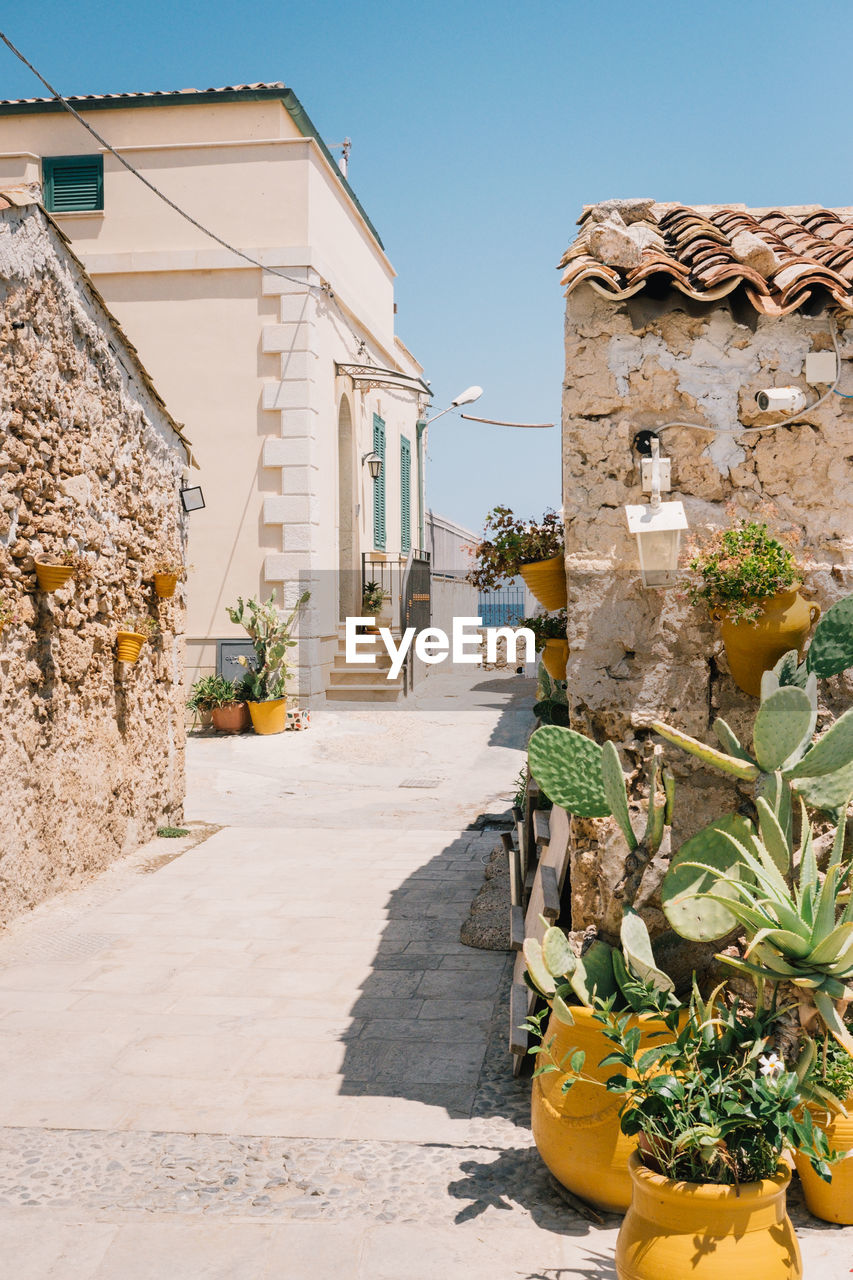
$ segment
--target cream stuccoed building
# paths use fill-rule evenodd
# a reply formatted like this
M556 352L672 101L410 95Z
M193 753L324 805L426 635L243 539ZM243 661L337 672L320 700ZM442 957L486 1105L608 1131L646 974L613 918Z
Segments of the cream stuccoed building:
M343 617L359 612L362 578L383 578L396 594L423 536L420 437L429 395L422 368L394 333L394 272L376 230L293 92L279 83L214 89L77 97L68 101L145 178L206 228L262 265L255 265L202 233L142 183L52 98L0 102L0 181L42 185L45 206L68 238L136 347L175 419L185 424L199 469L187 482L201 486L206 506L191 516L186 626L188 679L218 671L235 676L246 636L229 621L225 608L242 595L291 599L306 586L313 596L302 618L294 690L304 702L342 695L338 653Z

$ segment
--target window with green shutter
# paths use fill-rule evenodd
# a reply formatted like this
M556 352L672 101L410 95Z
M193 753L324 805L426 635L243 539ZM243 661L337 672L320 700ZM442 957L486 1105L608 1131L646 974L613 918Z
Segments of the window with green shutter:
M100 211L104 209L103 186L103 157L99 155L44 157L42 163L45 208L51 213Z
M386 483L385 460L385 422L375 413L373 419L373 451L380 456L383 464L381 474L373 480L374 536L374 545L376 550L384 550L386 546Z
M401 436L401 452L400 456L401 470L401 552L408 553L411 547L411 443L406 437Z

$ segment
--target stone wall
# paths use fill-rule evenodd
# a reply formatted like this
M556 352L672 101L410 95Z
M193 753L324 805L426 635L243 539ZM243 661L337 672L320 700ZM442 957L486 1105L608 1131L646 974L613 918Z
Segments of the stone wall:
M157 826L180 821L184 791L184 748L182 667L183 595L157 602L150 576L156 561L184 562L185 531L178 486L188 455L167 412L154 394L137 358L59 233L36 205L0 212L0 600L15 617L0 633L0 752L4 771L0 802L0 921L6 920L154 835ZM150 614L162 630L133 666L115 661L115 638L120 622L131 612ZM52 595L36 589L35 559L57 559L66 551L77 553L86 567L76 580Z
M806 571L804 593L825 607L853 590L853 402L833 396L802 422L774 431L772 416L759 414L753 397L760 388L797 383L813 402L818 395L802 378L807 351L832 348L830 315L795 313L779 319L760 318L745 304L698 305L672 293L655 301L640 295L614 306L584 283L567 297L566 372L563 405L563 476L571 654L567 675L572 726L592 737L615 739L638 800L642 789L640 763L649 746L648 722L660 717L709 742L711 721L719 714L748 739L757 703L737 689L729 677L717 627L679 588L645 590L640 583L636 542L628 533L624 505L643 502L634 437L638 431L682 419L718 429L716 435L676 426L661 432L661 452L672 459L672 497L683 500L692 536L702 536L741 517L765 518L773 530L794 535ZM574 926L581 927L593 919L618 925L618 910L609 893L621 869L624 846L607 821L576 824L573 876ZM671 748L666 750L679 782L673 845L741 802L736 791ZM853 319L841 316L837 323L842 357L841 390L853 392ZM849 701L853 689L840 678L821 684L825 718ZM663 917L656 911L654 873L643 884L651 924L663 928ZM739 426L770 425L770 429L746 435Z

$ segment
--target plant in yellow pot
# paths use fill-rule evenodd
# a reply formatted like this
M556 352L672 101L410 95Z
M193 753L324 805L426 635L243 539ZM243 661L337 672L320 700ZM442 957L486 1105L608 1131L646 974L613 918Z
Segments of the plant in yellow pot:
M565 609L553 614L541 614L522 620L520 625L531 630L534 636L536 652L541 652L543 664L548 675L555 681L565 681L569 649L567 637L567 617Z
M762 675L793 649L802 658L802 649L812 625L820 615L820 607L801 598L798 589L802 584L801 572L791 551L770 535L766 524L742 520L737 527L716 531L690 560L689 567L695 577L689 591L693 603L708 605L713 617L718 620L733 680L744 692L756 697L760 696Z
M49 593L55 592L67 583L70 579L87 576L91 571L91 565L84 555L69 549L56 556L50 556L43 560L36 560L35 567L39 590Z
M235 607L226 609L231 621L244 627L252 642L255 662L253 667L245 656L237 659L247 669L243 684L253 727L256 733L265 735L282 733L286 726L286 684L290 671L285 659L288 650L297 644L292 634L299 612L311 595L308 591L302 593L288 615L284 615L275 604L275 592L263 603L251 598L244 602L241 596Z
M133 614L126 617L122 622L116 636L116 651L118 661L130 663L135 663L138 659L143 644L153 638L157 633L159 629L157 622L148 616L139 614Z
M530 590L542 606L549 611L564 609L567 604L567 588L564 557L564 533L560 516L553 510L546 511L541 521L525 521L515 517L510 507L497 506L487 515L483 536L473 549L475 563L468 575L468 580L482 591L494 590L520 573Z
M615 1261L618 1280L652 1280L689 1276L694 1280L798 1280L802 1275L800 1252L784 1201L791 1174L781 1158L794 1148L806 1153L819 1177L828 1178L835 1154L803 1105L799 1079L774 1049L781 1012L759 1006L751 1014L740 1010L737 999L725 1001L719 988L706 1003L695 987L686 1020L675 1011L664 1016L667 1034L650 1045L642 1043L640 1033L606 1003L596 1014L611 1050L601 1065L613 1071L601 1089L620 1100L621 1131L638 1143L629 1163L633 1198L617 1239ZM586 1078L584 1054L570 1050L568 1089Z

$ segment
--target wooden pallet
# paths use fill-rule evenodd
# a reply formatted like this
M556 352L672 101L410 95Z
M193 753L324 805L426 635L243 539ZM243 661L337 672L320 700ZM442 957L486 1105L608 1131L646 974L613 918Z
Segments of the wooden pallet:
M570 820L567 811L555 805L550 812L547 828L539 819L539 856L534 866L529 896L523 896L520 849L510 852L511 916L510 924L512 947L516 954L510 1003L510 1051L513 1056L513 1073L518 1075L528 1048L528 1033L521 1030L521 1025L532 1011L537 996L524 984L525 964L521 949L525 937L534 937L541 941L547 925L559 919L562 892L569 865Z

